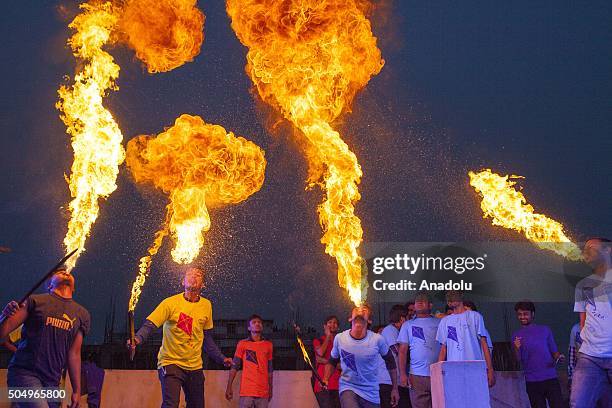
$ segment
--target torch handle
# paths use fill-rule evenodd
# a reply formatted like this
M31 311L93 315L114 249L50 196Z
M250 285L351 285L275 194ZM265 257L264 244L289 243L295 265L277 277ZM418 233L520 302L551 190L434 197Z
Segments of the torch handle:
M133 361L135 354L135 337L134 316L134 311L129 310L131 311L128 311L128 327L130 339L130 343L131 345L129 353L130 361Z
M65 256L55 265L19 300L19 305L21 306L39 287L61 266L71 257L78 251L78 248L72 251ZM8 316L2 314L0 317L0 325L4 322Z

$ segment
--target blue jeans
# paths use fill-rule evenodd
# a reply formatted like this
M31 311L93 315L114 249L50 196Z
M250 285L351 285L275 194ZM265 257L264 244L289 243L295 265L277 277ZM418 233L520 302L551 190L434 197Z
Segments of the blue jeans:
M603 358L593 357L582 353L578 353L577 364L573 376L570 403L570 408L594 408L599 398L604 396L604 392L610 389L610 384L612 384L612 358ZM612 406L609 397L606 405Z
M57 383L51 384L43 381L33 372L21 369L10 368L7 373L7 387L39 388L38 389L45 387L58 387ZM60 408L61 404L60 402L48 402L44 400L33 402L16 402L11 405L14 408Z

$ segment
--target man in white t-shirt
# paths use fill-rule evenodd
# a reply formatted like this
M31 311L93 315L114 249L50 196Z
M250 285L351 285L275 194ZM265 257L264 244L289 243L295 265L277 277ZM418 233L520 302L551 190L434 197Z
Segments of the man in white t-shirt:
M580 335L582 342L578 355L575 369L573 374L570 404L571 408L588 408L595 407L596 402L600 396L605 397L612 381L612 244L610 240L605 238L593 238L586 241L583 251L583 260L592 267L594 273L580 281L576 286L574 311L579 313L581 329Z
M393 355L398 366L398 372L397 377L399 382L400 375L399 371L398 350L399 346L398 341L399 330L407 319L407 311L404 305L397 304L392 307L389 312L389 324L382 330L381 334L387 343ZM392 389L392 383L389 373L382 358L379 363L379 381L381 404L381 408L390 408L390 393ZM408 386L399 386L400 397L397 406L399 408L410 408L410 396Z
M365 305L353 308L350 319L351 328L335 336L330 357L326 366L323 382L327 384L331 375L338 363L341 363L342 372L339 383L340 403L342 408L380 408L379 381L378 375L379 359L383 357L392 382L391 405L396 407L399 395L395 360L386 342L382 336L369 330L368 326L371 322L371 309Z
M416 317L412 320L405 322L402 326L397 340L400 345L399 354L400 386L411 386L410 395L412 408L430 408L432 404L430 374L430 365L437 361L441 345L435 340L440 320L431 315L432 303L427 293L419 293L415 299L415 307ZM407 368L409 364L409 378Z
M447 316L442 319L439 325L436 338L441 345L438 361L455 361L484 360L487 368L486 372L489 388L495 384L495 378L492 363L491 356L486 339L488 333L485 327L483 318L480 313L468 310L463 306L463 293L456 291L449 291L446 296L448 306L453 310L453 314Z

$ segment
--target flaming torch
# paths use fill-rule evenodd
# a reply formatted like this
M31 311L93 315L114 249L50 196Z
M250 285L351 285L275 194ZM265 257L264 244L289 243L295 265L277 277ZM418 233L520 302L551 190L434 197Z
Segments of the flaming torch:
M526 238L540 248L550 250L570 260L576 261L582 259L580 248L567 237L562 224L542 214L535 213L534 209L527 201L523 194L515 189L516 179L523 178L515 175L500 176L489 169L485 169L477 173L469 171L470 185L482 196L481 208L483 212L483 218L491 217L492 224L515 230L525 235Z
M129 141L127 148L127 165L136 182L152 185L169 196L170 201L167 206L166 219L161 229L156 233L155 240L147 255L140 260L139 275L133 285L129 308L130 312L134 310L150 268L151 260L160 247L165 236L170 234L175 242L172 257L175 262L182 264L190 263L196 258L204 242L204 234L211 227L209 209L242 202L260 189L263 184L266 164L263 150L253 143L226 130L218 125L207 124L200 117L183 114L178 118L173 126L156 136L139 136Z
M355 94L367 84L371 77L379 73L384 64L368 19L372 6L368 0L228 0L226 8L238 39L248 48L246 71L262 99L276 109L300 131L298 142L304 150L309 165L308 186L320 185L324 192L324 201L318 208L319 220L324 233L321 241L326 247L325 252L336 259L338 266L338 278L340 286L346 289L352 301L357 305L363 301L367 282L362 277L362 261L358 251L363 233L360 220L355 214L355 204L360 198L358 187L362 172L355 155L332 126L332 122L349 109Z
M323 380L320 376L312 363L312 362L301 338L301 329L295 322L293 325L296 335L296 339L302 353L304 361L308 365L312 372L314 377L325 389L326 386Z

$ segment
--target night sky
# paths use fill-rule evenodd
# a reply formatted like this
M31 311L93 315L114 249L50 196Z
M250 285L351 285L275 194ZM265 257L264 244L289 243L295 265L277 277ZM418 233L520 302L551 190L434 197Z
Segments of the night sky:
M468 184L467 171L489 167L498 172L524 175L523 191L536 210L562 222L574 241L593 235L610 235L612 127L612 3L608 1L573 2L567 1L409 1L383 2L372 21L386 65L357 97L352 110L335 124L360 161L364 175L360 188L363 197L357 208L367 241L523 241L518 234L491 226L481 215L478 198ZM317 323L321 317L334 312L344 316L351 303L336 283L336 261L325 255L315 209L321 200L320 190L305 191L306 164L292 140L285 122L273 133L267 130L272 112L251 93L251 83L244 71L246 50L233 33L222 1L199 1L206 16L204 45L194 61L168 73L149 75L128 48L118 46L109 50L121 67L118 90L105 99L127 140L139 134L157 134L182 113L194 114L254 141L265 150L268 163L264 187L246 202L211 212L212 226L198 261L207 271L205 295L213 301L214 318L245 318L254 311L281 324L299 310L301 321ZM61 243L66 230L69 192L63 176L71 171L72 155L68 137L55 106L58 85L75 70L75 61L65 43L69 35L67 15L76 9L76 3L11 1L4 5L2 16L1 114L0 185L0 245L12 248L12 253L0 254L1 304L18 297L63 254ZM105 319L114 300L121 329L138 260L144 254L164 216L165 195L134 185L122 164L117 190L101 206L101 212L74 273L77 281L76 299L91 311L94 323L90 342L101 342ZM156 258L137 310L137 325L163 297L178 292L182 267L173 264L168 240ZM563 322L575 320L569 304L562 306Z

